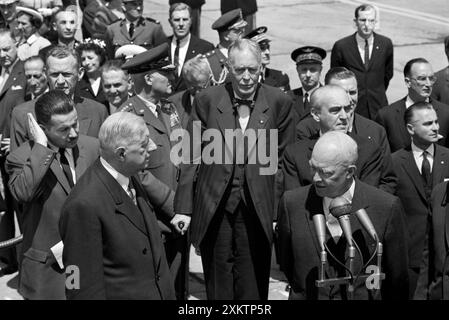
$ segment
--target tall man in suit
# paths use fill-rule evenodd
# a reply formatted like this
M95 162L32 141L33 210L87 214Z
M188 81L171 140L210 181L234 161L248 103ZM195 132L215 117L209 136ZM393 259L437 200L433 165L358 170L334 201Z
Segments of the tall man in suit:
M432 98L433 98L445 104L449 105L449 65L435 73L436 78L437 78L432 91ZM446 56L449 61L449 35L444 40L444 47Z
M150 154L156 147L149 137L149 131L143 118L130 113L119 112L108 117L101 127L99 135L101 156L85 173L67 199L62 210L60 225L61 237L64 243L63 261L65 266L74 265L79 268L80 278L79 288L65 290L69 299L142 299L163 300L175 298L173 282L166 259L158 225L153 209L139 180L137 174L146 167Z
M404 68L404 79L408 91L408 95L388 106L386 106L379 110L376 121L385 128L392 153L410 145L410 136L403 121L405 112L410 106L417 102L426 102L431 103L437 114L440 127L438 132L443 136L438 140L438 144L448 147L449 141L448 137L449 133L449 106L435 100L431 99L431 95L434 84L436 80L432 67L428 61L422 58L416 58L407 62Z
M172 190L176 190L177 168L170 158L172 143L170 135L173 130L180 128L180 122L175 107L163 100L171 91L171 85L169 80L174 67L168 63L168 43L163 44L138 55L126 62L122 67L132 75L136 96L129 99L119 110L133 113L144 119L147 124L151 139L156 143L157 148L153 153L142 175L142 183L145 189L151 186L146 174L148 172ZM157 214L161 221L165 223L165 245L167 257L171 272L176 280L175 284L178 299L186 299L186 294L189 250L187 242L187 235L183 235L185 231L177 225L182 222L187 229L191 217L184 215L178 215L173 212L161 212L157 210Z
M437 145L439 125L437 115L431 104L419 102L408 108L405 112L404 120L411 138L411 145L392 154L395 171L398 178L397 196L400 198L406 214L406 220L409 236L409 262L410 298L422 300L427 298L427 290L429 279L429 246L431 242L430 222L431 218L431 206L430 199L432 190L438 183L443 182L445 178L449 178L449 149Z
M26 79L24 73L23 61L18 60L16 44L13 38L11 31L4 29L0 29L0 64L1 68L0 77L0 133L1 137L0 164L0 169L6 205L6 211L0 221L0 240L5 240L14 237L15 230L14 223L14 215L13 200L8 188L6 187L8 182L8 176L4 168L5 159L9 151L10 143L9 137L11 113L14 107L25 100ZM5 265L4 273L9 273L14 272L17 268L17 260L15 252L15 248L8 248L10 249L0 250L0 262Z
M322 68L322 61L326 56L326 51L322 48L310 46L298 48L291 53L291 58L296 64L296 68L302 87L287 92L292 98L294 102L294 108L299 117L298 119L302 119L310 115L311 108L310 101L311 96L314 91L321 86L320 79Z
M291 287L289 299L296 300L348 300L348 292L344 286L316 287L315 282L319 276L321 242L318 238L314 224L314 215L322 215L326 225L325 244L330 252L325 272L327 278L341 277L347 272L335 259L340 261L344 264L348 256L346 252L347 243L337 219L330 214L330 205L333 199L342 198L351 204L351 213L364 208L383 246L382 270L385 274L385 279L381 284L380 296L378 291L369 289L364 280L355 281L353 295L355 300L368 300L381 298L387 300L404 300L408 298L407 253L407 238L404 220L404 211L398 198L390 194L362 182L355 177L356 165L358 151L356 142L347 135L341 132L332 131L322 135L315 145L310 162L314 184L284 192L280 202L278 227L280 262L281 268L285 273ZM352 236L362 253L354 258L352 270L363 272L362 266L368 263L377 264L366 260L373 254L375 243L356 218L352 214L349 219L352 230Z
M31 139L9 154L7 158L6 168L11 177L9 183L9 187L14 197L18 202L23 203L23 237L19 289L19 293L27 299L65 299L65 274L56 257L58 254L50 250L61 241L58 226L62 206L76 181L95 160L98 156L98 140L79 134L78 116L73 101L61 91L50 91L42 96L36 101L35 112L37 122L30 113L28 117L31 135Z
M335 43L332 49L331 60L331 68L342 66L347 68L355 73L357 80L359 91L359 102L356 112L370 119L375 119L378 109L388 104L386 95L386 91L390 81L393 76L393 46L390 39L374 32L376 20L376 9L371 5L362 4L355 9L355 17L354 22L358 31L354 34L339 40Z
M78 81L83 76L84 70L80 65L77 53L65 47L57 46L50 50L46 59L46 74L49 84L50 90L61 90L70 98L75 101L75 106L79 119L79 133L94 137L98 136L99 129L102 123L107 118L107 110L105 106L93 100L75 95L75 88ZM37 100L32 100L17 106L13 111L11 123L11 144L13 149L19 146L30 138L30 128L28 127L27 114L34 113L34 105Z
M182 74L182 70L185 62L199 54L204 54L214 49L213 44L197 37L191 34L190 29L192 22L192 9L185 3L180 2L171 5L169 11L169 22L173 30L173 36L169 37L168 40L170 47L170 57L175 69L174 74L175 78L173 86L173 91L176 92L184 90L187 88Z
M149 18L145 18L142 16L143 10L143 0L122 0L123 5L122 6L125 16L125 18L111 24L107 28L105 39L106 41L106 49L110 58L113 58L116 50L121 46L128 44L135 44L149 49L157 46L165 42L167 38L159 21Z
M284 91L290 91L289 79L288 75L281 71L267 67L270 63L271 57L270 48L270 44L271 40L266 36L267 27L263 26L250 31L244 37L252 40L258 43L262 53L262 70L260 80L260 82L271 86L278 87Z
M380 146L384 157L391 157L390 149L385 129L380 125L374 121L367 118L353 111L349 120L348 132L361 136L371 141ZM354 108L357 108L358 98L358 91L357 80L353 72L343 67L336 67L331 69L326 73L325 80L326 85L330 84L339 86L346 90L351 99ZM297 132L297 137L299 140L309 138L317 134L320 129L319 125L311 116L302 119L298 124L296 128Z
M205 89L196 96L193 111L188 125L186 138L193 147L193 151L181 165L181 172L175 199L175 212L192 215L190 234L193 246L200 249L206 284L207 299L267 299L273 234L275 176L277 169L277 157L281 157L285 146L294 140L295 113L292 109L292 101L278 89L258 83L261 69L261 54L259 46L251 40L242 39L234 42L229 49L229 59L231 83ZM195 140L198 130L214 134L213 143L201 145ZM271 149L267 162L256 155L256 150L266 152ZM208 156L213 145L215 155L213 161ZM243 132L249 138L244 142ZM197 158L201 156L202 162L198 163Z
M355 174L357 178L366 183L382 189L393 194L395 191L397 180L394 174L390 155L384 157L379 145L363 137L348 131L350 120L354 111L353 105L349 96L342 87L334 85L326 85L314 91L311 101L313 118L319 125L320 129L317 134L309 138L298 141L288 146L285 151L282 165L284 180L284 186L286 190L292 189L312 183L313 176L311 172L309 162L313 148L319 136L329 131L340 131L349 134L357 143L359 147Z

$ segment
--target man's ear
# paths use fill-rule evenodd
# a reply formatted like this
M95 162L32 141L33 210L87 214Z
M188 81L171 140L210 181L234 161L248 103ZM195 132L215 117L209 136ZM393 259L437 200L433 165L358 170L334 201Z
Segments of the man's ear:
M319 112L314 108L312 108L310 112L311 112L312 117L315 121L319 123L320 121Z
M408 132L410 136L413 136L414 134L414 126L411 124L406 124L406 127Z
M78 80L82 79L84 75L85 71L86 70L82 67L80 67L78 71L78 78L79 76Z
M147 85L152 86L152 81L153 79L152 74L145 74L144 78Z
M355 177L356 175L356 165L349 165L347 169L348 178L349 177Z
M126 149L124 147L120 146L121 147L117 147L114 152L118 159L123 162L125 161Z
M411 81L409 77L405 77L404 80L407 87L408 88L410 88L411 84Z

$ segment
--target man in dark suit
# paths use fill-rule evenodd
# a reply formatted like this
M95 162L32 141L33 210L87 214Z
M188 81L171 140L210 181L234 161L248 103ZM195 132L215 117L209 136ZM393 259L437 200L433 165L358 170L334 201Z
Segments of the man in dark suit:
M204 54L214 49L213 44L202 39L198 38L190 33L190 27L192 22L191 15L191 8L186 4L181 2L170 5L169 14L169 22L173 30L173 35L167 39L170 47L169 55L175 67L175 71L174 72L175 78L172 91L177 92L187 89L185 82L185 80L182 75L182 70L185 62L199 54Z
M80 129L80 133L97 138L99 129L102 123L107 116L107 110L105 106L95 101L74 95L76 85L78 81L83 75L84 70L79 65L77 53L65 47L58 46L51 49L46 60L46 75L51 90L62 90L69 97L74 100L77 111ZM30 128L28 127L27 114L34 112L35 99L15 107L12 113L11 136L11 141L12 149L14 149L30 138Z
M376 261L368 260L373 254L377 244L352 213L349 218L352 231L350 235L360 248L360 254L355 256L352 269L356 280L353 284L353 298L357 300L368 300L381 298L385 300L404 300L408 298L407 251L407 237L404 220L404 211L398 198L374 187L368 185L355 178L357 154L357 143L346 134L336 131L325 133L315 144L310 162L313 175L313 184L285 192L280 201L278 229L280 261L280 265L286 276L291 287L289 300L346 300L351 297L346 285L335 285L318 288L315 281L319 279L320 255L322 250L328 251L325 273L326 279L342 277L348 273L336 259L348 267L347 241L337 220L331 213L333 199L339 198L350 205L349 214L361 209L365 210L383 247L381 271L385 273L385 278L381 283L380 291L369 287L370 281L362 280L356 276L370 271L362 269L364 265L376 265ZM322 229L325 233L323 241L317 237L315 226L315 216L323 218Z
M339 131L347 133L351 117L354 110L353 106L349 97L345 90L339 86L333 85L327 85L316 90L312 95L311 103L313 120L319 123L320 130L317 134L307 139L303 139L288 146L285 151L282 165L285 190L289 190L312 183L312 175L309 162L313 148L319 136L329 131ZM357 178L366 183L382 189L393 194L395 191L397 180L394 174L390 156L384 158L382 152L377 144L351 132L349 134L357 143L359 147L355 174Z
M128 44L135 44L149 49L157 46L165 42L167 38L159 21L146 17L145 19L142 15L143 11L143 0L122 0L125 19L120 20L111 24L107 28L105 40L106 40L106 49L110 58L113 58L116 50L118 47Z
M388 104L386 95L386 91L390 81L393 76L393 46L390 39L374 32L374 28L376 23L376 9L371 5L362 4L355 9L355 17L354 21L357 27L357 32L354 34L339 40L335 43L332 49L331 60L331 68L340 66L345 67L354 72L356 76L359 90L359 102L356 112L370 119L374 119L379 109Z
M443 136L439 139L438 144L448 147L449 141L448 137L449 133L449 106L439 102L430 98L432 91L433 85L436 79L431 66L429 62L422 58L416 58L407 62L404 68L404 78L408 91L408 95L388 106L386 106L379 110L376 121L384 127L386 131L390 146L391 153L410 145L410 136L403 121L405 110L413 104L417 102L430 102L435 110L437 114L440 126L439 133Z
M252 40L258 43L262 53L262 69L261 76L259 81L268 85L275 87L279 87L283 91L290 91L289 79L288 75L281 71L267 67L270 63L271 58L270 55L270 44L271 40L266 36L267 28L263 26L253 30L245 35L244 37Z
M326 51L322 48L310 46L298 48L291 53L291 58L296 64L296 68L302 87L292 90L287 92L293 100L294 104L294 108L299 117L297 118L300 120L308 116L310 113L311 108L310 103L310 97L315 90L321 86L320 79L322 68L322 61L326 56Z
M431 217L432 245L430 248L430 257L431 257L429 269L430 273L430 277L428 291L430 300L449 300L449 268L447 262L449 258L449 183L446 181L439 184L433 189L431 200L432 215Z
M158 225L153 209L137 176L138 172L144 169L156 145L151 141L149 131L143 119L133 114L118 112L106 119L100 130L99 137L101 146L100 153L101 157L87 170L67 199L62 209L60 224L61 237L64 243L63 260L65 266L77 266L80 275L79 288L66 289L67 299L142 299L163 300L175 298L173 282L166 259Z
M172 190L176 190L177 167L171 160L170 154L172 143L170 136L173 130L180 128L179 118L176 112L176 108L163 100L171 91L170 79L173 69L168 60L168 44L165 43L136 56L125 63L122 68L128 71L132 77L136 94L125 102L119 110L133 113L144 119L150 132L150 136L157 146L148 163L146 170ZM178 299L187 299L186 295L189 249L187 242L187 237L178 225L181 221L187 227L190 221L190 217L185 215L178 215L171 211L168 217L165 213L156 211L157 215L168 227L165 242L166 253L171 272L177 278L175 285ZM149 181L142 179L144 189L148 185Z
M423 102L419 102L406 109L404 120L411 138L411 145L392 154L395 171L398 178L397 195L400 198L406 214L406 221L409 237L409 262L410 298L426 300L428 294L427 290L429 279L429 256L430 234L431 207L430 198L433 187L449 177L449 149L437 145L439 125L436 113L430 104Z
M258 83L261 69L261 54L259 46L250 39L236 40L229 50L229 59L231 83L205 89L196 96L193 111L187 129L186 139L193 148L189 156L184 155L181 171L175 198L175 212L192 215L190 234L194 248L200 249L206 284L207 299L267 299L273 234L272 226L275 210L274 192L276 180L277 163L270 160L281 156L285 146L294 140L295 113L292 109L292 100L278 89ZM195 136L203 132L213 134L213 143L201 145ZM256 150L270 151L270 156L265 161L256 155ZM212 146L214 146L214 159L210 159ZM244 143L243 132L246 137L248 143Z
M98 143L96 139L78 134L78 124L77 113L73 101L60 91L50 91L39 98L36 102L35 111L37 122L32 115L28 115L31 137L32 141L28 141L12 152L7 158L6 168L11 177L9 183L9 187L14 197L18 202L23 204L23 237L19 289L19 293L27 299L65 299L65 274L57 259L58 253L51 250L61 241L58 225L61 209L64 202L77 180L98 156Z
M205 4L205 0L184 0L183 2L190 6L192 10L191 15L192 22L191 25L191 33L197 37L200 38L201 15L201 7ZM169 5L173 5L175 3L179 2L179 0L169 0Z
M14 223L14 213L13 200L9 191L6 187L8 182L8 176L5 171L4 166L6 156L9 151L10 141L9 137L11 113L14 107L25 100L26 78L24 72L23 62L18 59L15 41L10 31L5 29L0 29L0 49L2 53L0 59L1 72L0 73L0 139L1 143L0 158L0 169L2 182L5 187L4 192L6 207L7 208L0 222L0 241L14 237L15 230ZM0 262L5 265L3 273L9 273L16 271L17 267L17 259L14 247L0 251Z
M212 80L214 84L221 84L228 80L229 71L227 67L228 47L235 41L241 38L245 31L247 24L243 19L241 9L234 9L224 14L213 23L211 27L218 32L219 42L215 49L205 54L206 58L207 58L214 76Z
M432 91L431 97L445 104L449 105L449 66L435 73L436 78L437 78ZM444 47L446 56L449 61L449 36L444 38Z

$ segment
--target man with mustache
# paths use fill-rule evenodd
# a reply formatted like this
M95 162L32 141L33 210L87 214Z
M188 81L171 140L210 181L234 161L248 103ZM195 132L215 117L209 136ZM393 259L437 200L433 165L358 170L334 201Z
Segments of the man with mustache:
M31 139L9 154L7 158L6 170L10 175L9 188L16 201L23 204L23 236L19 288L19 292L25 299L65 299L65 275L64 270L58 260L58 254L50 250L61 241L58 226L62 205L76 182L83 173L98 157L99 142L95 138L79 135L78 114L73 101L63 91L53 90L39 97L35 104L35 117L31 114L27 115Z

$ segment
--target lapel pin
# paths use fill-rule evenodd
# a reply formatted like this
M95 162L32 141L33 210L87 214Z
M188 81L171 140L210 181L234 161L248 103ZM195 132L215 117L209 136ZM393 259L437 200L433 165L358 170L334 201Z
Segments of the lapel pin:
M444 161L441 161L441 164L444 164Z
M144 113L144 109L142 109L138 111L140 112L138 113Z
M260 123L263 124L265 122L262 120L260 120Z
M379 50L379 48L380 47L376 46L376 50Z

